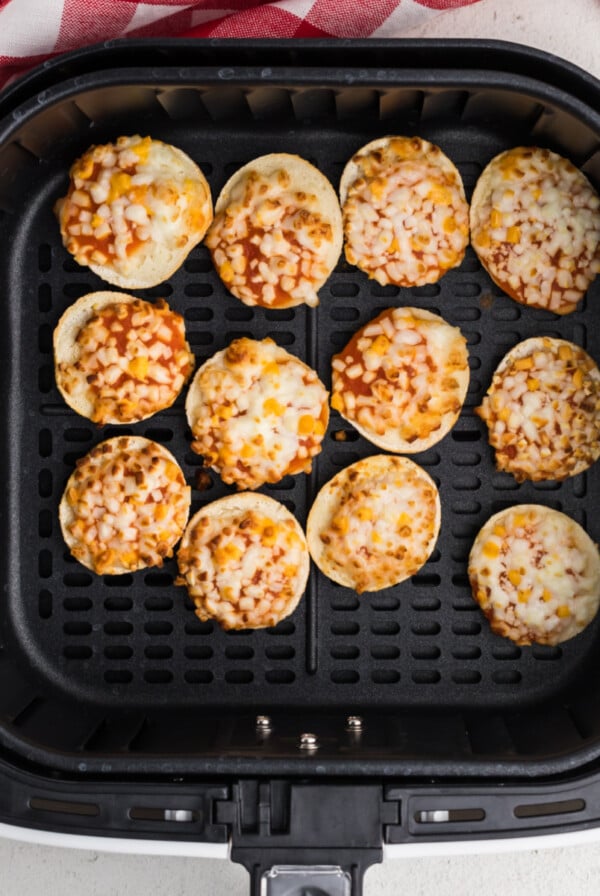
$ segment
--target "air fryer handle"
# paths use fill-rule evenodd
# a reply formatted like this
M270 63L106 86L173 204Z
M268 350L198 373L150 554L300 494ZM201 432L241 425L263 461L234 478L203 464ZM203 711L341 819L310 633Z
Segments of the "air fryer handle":
M231 859L241 864L249 871L251 896L361 896L364 871L371 865L383 861L383 821L397 820L396 814L389 820L384 807L383 787L376 783L333 783L305 780L240 780L232 786L230 800L220 806L216 819L228 824L231 836Z
M340 865L304 865L274 865L270 868L255 866L250 871L251 879L250 892L251 896L362 896L362 883L364 868L356 864L344 867Z

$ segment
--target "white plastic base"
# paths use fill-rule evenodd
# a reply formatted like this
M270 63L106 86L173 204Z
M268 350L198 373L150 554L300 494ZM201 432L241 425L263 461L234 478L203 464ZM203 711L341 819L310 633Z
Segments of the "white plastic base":
M557 834L552 833L518 837L490 839L483 840L478 839L442 842L416 842L388 845L384 846L384 859L418 858L419 857L496 854L532 850L562 848L600 843L600 827Z
M0 838L9 839L41 845L56 847L79 849L125 854L147 855L182 856L201 858L227 859L229 855L229 844L198 843L173 839L168 841L158 840L76 835L29 828L0 823Z
M187 841L138 839L76 835L29 828L0 823L0 838L54 847L80 849L119 854L178 856L228 860L230 848L228 843L221 844L199 843ZM494 854L518 851L559 848L600 843L600 826L589 829L563 833L499 839L432 842L416 842L384 846L384 861L420 857Z

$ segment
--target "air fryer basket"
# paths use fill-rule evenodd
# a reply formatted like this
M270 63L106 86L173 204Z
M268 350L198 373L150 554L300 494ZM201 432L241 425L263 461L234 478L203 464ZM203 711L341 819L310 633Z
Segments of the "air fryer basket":
M570 514L599 540L600 466L563 483L522 483L495 471L484 427L473 414L503 353L522 339L542 333L575 341L600 360L600 280L575 313L564 318L519 306L498 291L469 248L464 263L435 285L412 289L382 288L342 260L321 293L319 309L266 310L244 306L224 289L202 245L167 283L139 295L166 298L183 316L198 364L238 336L271 337L330 379L330 359L356 329L389 305L416 305L438 313L463 330L470 350L471 382L463 412L453 431L436 447L415 456L440 486L444 519L437 549L420 573L398 587L360 597L312 571L307 594L292 617L272 630L228 633L197 619L182 589L174 587L175 563L132 575L95 577L69 556L57 522L57 502L77 458L111 434L133 432L162 442L177 456L193 489L193 510L231 491L213 473L209 489L197 490L200 459L192 452L181 399L174 407L130 428L97 428L67 409L54 384L51 333L62 311L78 297L104 285L63 250L51 206L66 189L69 164L88 146L134 132L178 145L201 165L215 195L229 175L248 160L271 151L295 152L314 162L336 185L343 165L359 146L381 134L417 134L438 144L457 163L469 195L485 163L497 153L516 144L543 145L570 157L600 187L600 87L589 75L543 54L498 43L316 43L113 43L48 65L7 92L0 105L0 237L2 420L0 434L5 486L0 497L2 604L0 735L7 774L29 774L40 785L52 774L61 792L83 781L92 808L109 779L113 795L139 775L161 787L162 804L185 809L190 792L171 782L203 774L206 806L201 837L222 840L236 815L226 808L231 798L261 806L260 775L280 780L281 794L270 791L269 806L285 805L293 775L316 776L334 787L339 775L388 782L387 809L373 813L390 825L387 837L436 836L428 822L396 811L401 775L423 783L427 775L447 784L457 812L457 786L469 803L469 781L535 778L534 794L552 779L568 790L569 811L590 824L591 804L571 799L574 776L586 775L589 787L600 748L600 617L579 637L558 647L520 648L492 634L470 595L465 563L475 532L493 512L518 502L542 503ZM316 490L339 469L376 451L334 412L324 448L311 476L289 477L264 491L287 504L303 524ZM23 823L70 827L68 812L15 799L2 809ZM94 824L106 832L164 833L165 816L113 819L103 806ZM450 818L453 833L521 830L531 817L500 824L484 816ZM262 831L257 816L244 831ZM197 827L177 836L200 837Z

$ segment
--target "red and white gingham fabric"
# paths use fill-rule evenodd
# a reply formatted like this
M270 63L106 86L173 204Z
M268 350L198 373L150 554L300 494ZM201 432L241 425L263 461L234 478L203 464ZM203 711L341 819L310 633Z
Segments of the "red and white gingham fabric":
M399 36L405 31L418 26L442 10L470 5L481 0L278 0L272 3L261 0L198 0L192 3L181 0L19 0L0 0L0 88L9 80L50 56L114 37L150 37L291 38L314 37L354 38Z

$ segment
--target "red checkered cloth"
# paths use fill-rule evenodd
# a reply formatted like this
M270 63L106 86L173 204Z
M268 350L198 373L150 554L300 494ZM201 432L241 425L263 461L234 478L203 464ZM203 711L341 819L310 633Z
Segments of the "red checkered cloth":
M20 0L0 0L0 88L15 76L51 56L113 37L156 37L283 38L328 37L341 38L396 37L417 26L442 10L470 5L481 0L278 0L274 2L259 0L198 0L194 4L182 0Z

